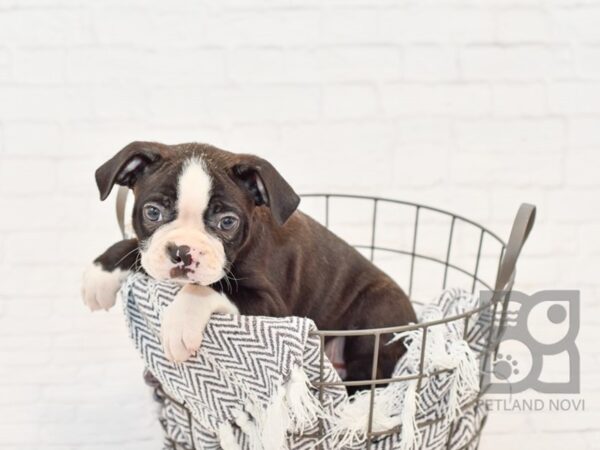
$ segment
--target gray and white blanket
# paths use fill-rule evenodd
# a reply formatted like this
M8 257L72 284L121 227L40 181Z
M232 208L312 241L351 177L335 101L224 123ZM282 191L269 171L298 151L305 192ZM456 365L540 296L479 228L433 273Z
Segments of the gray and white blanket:
M157 392L161 405L160 420L165 430L165 448L245 450L313 449L319 445L325 449L352 449L365 448L370 399L368 391L348 400L344 387L337 385L324 387L321 396L313 384L319 381L332 382L341 380L327 357L321 362L319 337L311 333L316 329L312 320L296 317L278 318L214 314L206 329L201 349L196 356L181 364L170 363L164 355L159 337L161 315L180 287L171 284L158 282L137 273L127 279L121 291L125 314L132 338L148 370L157 381ZM376 390L372 431L395 430L382 436L370 446L375 449L476 449L479 429L487 416L485 405L477 402L479 369L475 354L480 351L489 327L489 317L473 315L466 337L462 322L429 327L423 369L425 373L442 372L431 377L394 383ZM446 290L419 314L422 322L458 315L476 308L478 299L462 290ZM423 328L394 337L405 341L407 352L395 367L394 376L411 376L419 373Z

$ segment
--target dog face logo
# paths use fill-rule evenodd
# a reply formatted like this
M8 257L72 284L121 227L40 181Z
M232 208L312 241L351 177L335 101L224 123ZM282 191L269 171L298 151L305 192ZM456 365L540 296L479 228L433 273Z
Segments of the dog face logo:
M504 330L499 330L500 351L496 354L494 359L488 358L484 373L484 382L489 385L489 393L515 394L531 389L541 393L580 393L580 357L575 341L580 327L579 291L563 290L561 291L542 291L530 296L517 291L511 292L509 306L510 310L506 312L506 322ZM481 300L488 303L491 298L492 292L482 292Z
M154 279L210 285L225 278L238 253L250 237L256 214L269 215L276 224L282 225L297 208L299 197L272 166L263 159L250 155L238 155L203 144L185 144L174 146L144 142L134 142L126 147L97 170L96 177L102 200L107 197L115 183L134 189L133 225L139 244L142 266Z

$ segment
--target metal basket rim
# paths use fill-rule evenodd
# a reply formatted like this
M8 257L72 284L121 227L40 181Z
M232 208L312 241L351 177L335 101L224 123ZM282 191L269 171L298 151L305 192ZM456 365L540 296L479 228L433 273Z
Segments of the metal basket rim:
M303 198L328 197L347 198L377 201L400 204L428 210L444 214L458 219L475 226L486 232L504 246L506 246L506 242L495 233L478 223L459 214L428 205L404 200L394 199L387 197L372 196L357 194L329 193L303 193L299 196Z

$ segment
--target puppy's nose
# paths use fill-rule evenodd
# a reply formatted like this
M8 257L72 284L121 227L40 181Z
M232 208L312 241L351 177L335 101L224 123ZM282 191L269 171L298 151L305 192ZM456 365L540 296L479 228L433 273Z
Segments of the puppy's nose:
M174 264L178 264L183 263L184 266L189 266L192 262L192 258L189 246L185 245L179 246L173 243L168 243L166 249L168 255L170 259Z

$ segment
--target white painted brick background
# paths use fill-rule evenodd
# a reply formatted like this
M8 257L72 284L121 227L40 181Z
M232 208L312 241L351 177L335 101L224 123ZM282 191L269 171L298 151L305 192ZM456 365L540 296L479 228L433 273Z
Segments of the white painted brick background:
M321 1L224 0L216 2L109 0L0 0L0 449L158 449L160 434L148 393L141 381L141 364L128 339L119 310L91 315L79 300L79 276L84 265L118 237L111 205L98 202L92 172L101 162L132 140L205 141L236 151L256 152L271 159L299 191L342 191L399 197L447 208L482 222L505 237L519 202L528 201L539 205L538 223L519 265L518 288L530 291L553 288L582 289L583 321L578 341L582 356L584 413L497 413L490 417L482 449L600 449L599 267L600 241L600 0L373 0Z

